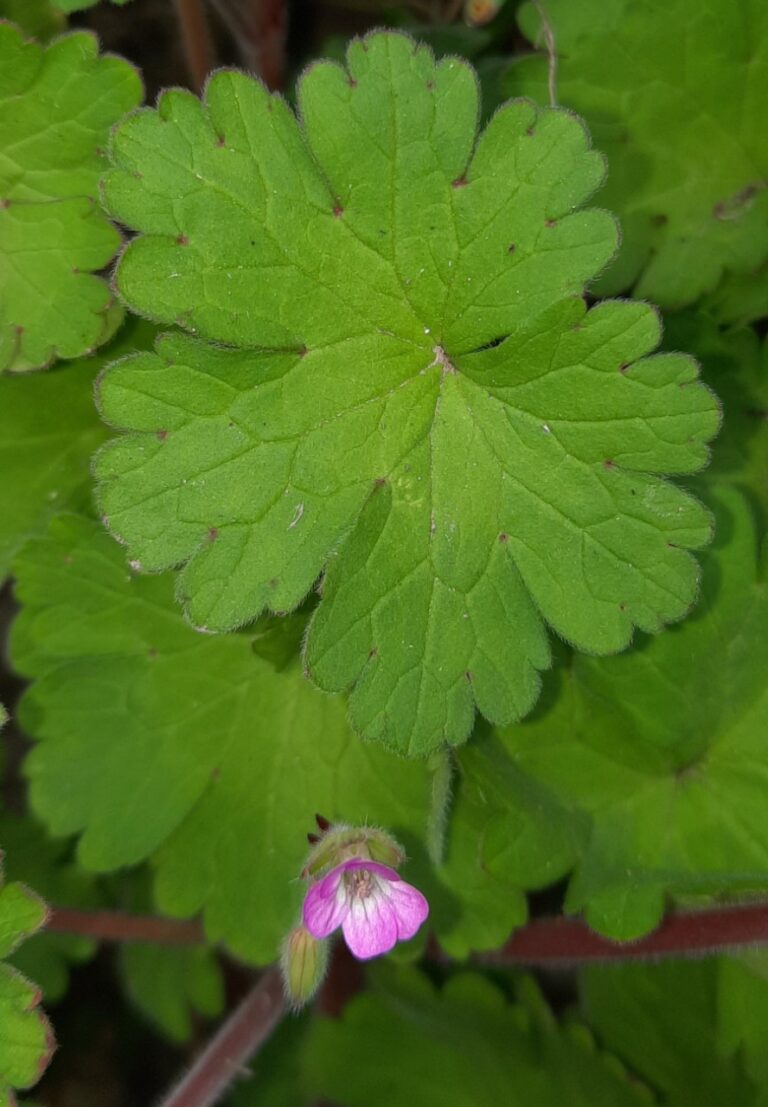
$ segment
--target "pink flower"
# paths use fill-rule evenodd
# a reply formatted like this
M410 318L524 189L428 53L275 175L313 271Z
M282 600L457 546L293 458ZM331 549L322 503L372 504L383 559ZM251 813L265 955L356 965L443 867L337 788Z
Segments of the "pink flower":
M395 870L377 862L358 858L344 861L308 889L303 908L304 925L315 939L325 939L341 925L346 943L355 957L363 961L390 951L398 940L407 940L414 936L428 915L428 903L420 891L401 879Z

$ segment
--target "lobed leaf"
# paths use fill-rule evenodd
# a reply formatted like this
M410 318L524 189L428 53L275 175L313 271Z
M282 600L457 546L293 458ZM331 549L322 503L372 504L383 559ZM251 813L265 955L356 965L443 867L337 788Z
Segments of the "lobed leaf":
M95 199L109 128L141 99L141 83L135 70L119 58L98 55L96 37L86 33L67 34L45 47L26 41L15 26L0 21L0 355L0 370L39 368L59 357L72 358L90 351L110 338L121 315L106 284L93 273L109 264L121 238L102 213Z
M696 365L683 355L650 356L659 341L659 322L648 305L614 302L586 311L578 296L615 250L616 226L607 212L578 210L602 180L603 166L578 119L522 101L508 103L477 137L478 96L472 69L454 57L436 64L429 50L398 34L379 33L350 45L346 71L330 62L310 68L299 86L300 122L283 102L240 73L221 72L209 82L204 105L187 93L170 92L117 130L104 195L113 215L140 233L121 258L116 284L131 308L158 321L175 322L200 337L161 338L156 353L120 363L103 379L100 396L105 419L128 432L100 454L96 464L104 516L141 567L151 571L183 565L178 591L194 624L208 630L231 630L261 613L294 609L323 573L322 595L306 644L306 666L318 686L335 693L349 688L353 728L406 754L421 754L468 737L476 708L497 724L518 719L534 704L549 654L545 624L591 653L622 650L636 627L652 632L685 615L696 594L697 567L688 550L707 543L711 520L696 501L658 476L701 468L719 419L715 398L696 382Z
M424 1107L450 1107L474 1103L508 1103L552 1107L565 1101L573 1107L624 1107L651 1103L651 1097L638 1081L630 1079L613 1058L599 1053L582 1026L560 1027L530 981L521 988L523 1003L508 1004L500 990L481 976L465 973L450 978L439 993L424 976L411 969L394 974L375 974L380 983L376 990L353 998L340 1019L314 1021L304 1059L305 1084L309 1097L329 1098L342 1107L376 1107L406 1101ZM244 1107L250 1102L243 1094L237 1102Z

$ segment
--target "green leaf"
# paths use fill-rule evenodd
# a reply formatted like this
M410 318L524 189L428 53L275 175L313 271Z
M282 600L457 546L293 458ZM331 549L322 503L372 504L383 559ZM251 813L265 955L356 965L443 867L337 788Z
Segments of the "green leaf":
M120 243L120 236L103 215L95 198L110 126L141 99L141 83L134 69L119 58L98 55L96 38L84 32L61 37L46 48L25 40L12 24L0 23L0 286L0 369L28 369L47 365L57 357L72 358L87 352L109 339L120 316L106 283L92 272L107 265Z
M243 349L225 349L191 338L162 338L157 354L123 363L105 377L100 393L105 419L132 433L117 440L96 461L104 514L137 563L151 571L186 563L178 588L193 624L212 630L232 629L269 610L292 610L324 571L323 597L310 627L305 656L311 676L325 691L351 690L350 716L355 729L404 753L421 754L468 737L476 707L493 722L512 721L531 709L550 655L544 623L591 653L624 649L635 626L654 632L685 614L696 594L697 566L687 551L708 541L711 523L700 505L658 475L702 467L719 419L715 397L696 383L696 365L683 355L649 357L659 340L658 319L647 304L607 303L587 312L578 295L615 250L616 225L606 212L576 210L602 180L603 162L572 115L520 102L505 105L476 140L477 93L473 71L455 58L439 62L402 34L380 33L351 44L346 71L328 62L309 69L299 87L301 125L283 102L240 73L220 72L209 84L204 105L187 93L171 92L117 130L104 194L115 217L141 233L124 253L116 277L123 298L138 312Z
M746 274L729 272L724 277L712 294L704 299L703 305L719 322L726 325L745 326L750 323L758 321L768 316L768 260L761 267Z
M508 1004L498 988L478 975L462 974L451 978L439 993L419 972L402 970L396 974L375 974L383 983L374 992L355 997L338 1020L317 1020L312 1029L304 1061L306 1089L313 1097L326 1097L342 1107L381 1107L402 1102L418 1107L464 1107L468 1104L515 1104L548 1107L566 1103L571 1107L626 1107L652 1102L640 1085L631 1082L613 1058L599 1054L582 1026L559 1027L539 997L525 1006ZM238 1107L249 1104L243 1095Z
M5 958L15 950L18 945L42 926L46 918L46 908L42 900L23 885L18 883L10 883L0 888L0 958Z
M300 651L301 643L306 633L309 614L306 606L288 615L280 616L268 614L262 617L252 628L252 648L257 655L270 663L279 672L294 663Z
M752 950L733 957L722 957L716 962L717 1022L719 1053L731 1058L733 1064L740 1062L761 1093L760 1103L762 1107L768 1102L768 1060L765 1049L765 1028L768 1023L768 957L764 950Z
M583 812L568 810L554 794L515 765L496 736L483 732L461 753L456 770L456 795L451 805L446 858L433 874L419 874L422 888L429 889L430 902L443 919L439 940L443 949L455 958L466 957L471 951L499 948L514 928L527 922L528 906L524 890L540 889L560 879L571 870L588 835L589 819Z
M36 1082L50 1059L54 1046L52 1031L45 1016L39 1008L40 993L37 987L5 963L0 963L0 1106L10 1107L14 1104L13 1089L27 1088ZM10 955L24 939L35 933L45 922L47 910L42 900L22 884L14 883L4 884L0 870L0 959Z
M719 1036L720 1001L717 960L646 965L617 965L585 969L582 979L584 1012L603 1045L614 1052L660 1094L665 1107L723 1107L726 1103L746 1107L759 1102L742 1065L725 1055Z
M597 288L609 293L628 288L667 307L681 307L714 288L725 270L746 274L768 259L768 139L764 123L764 94L768 76L768 7L760 0L642 0L548 0L544 6L557 43L557 101L583 115L608 159L609 174L599 199L622 217L623 243L619 257ZM506 84L507 94L547 98L547 59L529 56L512 64ZM531 40L541 44L539 5L527 4L521 10L521 24Z
M723 329L703 312L688 311L666 317L664 343L668 349L684 348L691 351L701 362L703 378L716 392L723 406L724 421L714 449L711 463L700 479L709 484L727 482L741 488L760 511L760 535L768 531L768 343L759 339L751 327Z
M32 38L46 41L63 30L65 26L65 21L61 13L55 9L49 0L0 0L0 18L17 24L24 34Z
M93 384L106 361L150 345L155 328L133 321L96 357L79 359L68 365L59 365L46 374L12 374L0 376L0 470L3 474L0 490L0 581L7 575L11 559L27 538L44 531L51 517L65 508L91 510L90 459L95 448L103 442L106 434L93 404Z
M96 6L100 0L52 0L55 6L63 12L70 13L90 8ZM121 6L127 4L130 0L111 0L111 3Z
M141 576L126 569L120 549L91 521L62 515L46 537L29 543L16 561L17 594L24 607L12 630L12 655L15 666L35 681L21 702L21 723L39 743L26 762L33 806L55 836L81 832L79 860L88 870L107 871L152 858L158 907L175 916L204 911L207 933L251 961L272 961L282 936L294 922L301 892L297 879L316 811L333 820L389 827L410 853L406 876L426 892L431 908L429 924L445 949L458 957L499 945L526 916L524 890L557 878L572 863L580 819L565 812L545 789L499 761L500 744L488 735L458 756L445 861L436 868L428 862L426 844L431 781L427 764L403 761L378 747L357 742L346 725L344 702L315 693L294 662L253 656L264 643L262 627L230 636L199 635L182 620L169 577ZM481 855L485 840L495 851L490 863Z
M184 1042L190 1037L192 1031L191 1012L211 1018L221 1014L224 1004L223 982L215 955L211 950L201 947L175 947L136 943L123 945L119 952L120 970L129 996L146 1017L173 1041Z
M592 828L569 888L566 906L571 911L585 910L590 926L620 940L635 938L659 924L667 895L686 896L768 888L768 837L763 784L768 768L764 737L768 720L768 602L753 516L743 496L724 482L716 495L710 492L718 524L718 541L705 558L701 601L695 617L658 639L642 639L631 654L605 660L578 658L558 672L559 694L552 690L553 705L526 724L506 730L501 737L517 768L551 791L565 805L590 815Z
M83 872L71 858L71 843L62 840L54 841L46 836L41 826L30 817L4 813L0 817L0 842L6 852L5 867L9 879L22 878L48 899L62 907L91 908L102 905L92 875ZM47 1004L63 998L68 986L70 965L86 961L96 952L94 941L75 935L42 932L34 935L12 954L11 964L38 985Z
M335 820L379 823L417 843L425 822L428 785L426 769L356 741L345 724L343 702L315 693L295 666L280 673L254 656L249 634L215 637L197 634L184 621L174 603L169 577L141 577L125 568L120 550L93 522L65 515L52 524L51 537L30 543L17 561L18 595L25 606L13 631L13 661L22 673L39 678L22 702L21 721L29 733L43 740L27 760L32 805L56 835L83 832L78 857L88 870L107 871L152 857L156 872L156 899L162 910L179 916L204 911L207 934L250 960L271 961L299 906L301 893L298 877L316 810Z

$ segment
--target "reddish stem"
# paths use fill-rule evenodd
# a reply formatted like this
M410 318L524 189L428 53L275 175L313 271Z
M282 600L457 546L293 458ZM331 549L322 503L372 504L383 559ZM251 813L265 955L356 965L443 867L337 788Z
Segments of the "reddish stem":
M327 1018L339 1018L348 1002L363 989L365 982L363 964L354 958L343 941L336 941L332 948L328 973L314 1002L314 1011Z
M540 964L605 960L629 960L719 951L768 942L768 902L673 913L667 916L655 932L636 941L619 943L599 936L580 920L561 917L535 920L514 933L505 945L497 950L476 955L476 960L488 963L523 963ZM135 941L178 944L196 944L206 942L203 930L198 921L134 915L113 911L85 911L53 907L46 926L51 931L77 934L104 941ZM435 956L448 960L434 944Z
M579 963L595 961L671 957L699 953L717 953L744 946L768 943L768 903L757 903L747 905L719 907L669 914L654 932L636 941L619 943L599 936L580 920L561 917L533 921L513 934L501 949L479 955L476 959L485 963L498 964L522 963L526 964Z
M287 16L285 0L214 0L215 7L230 30L237 44L247 68L258 75L270 90L278 91L284 88L285 82Z
M46 930L64 933L73 933L100 941L143 942L170 944L199 944L206 941L201 926L196 920L179 920L153 916L142 916L107 910L91 911L52 907L46 925Z
M279 970L274 968L267 970L213 1037L181 1081L160 1103L160 1107L208 1107L218 1101L237 1074L250 1075L244 1065L265 1042L284 1013L285 1001Z
M184 53L192 85L196 92L201 93L208 75L215 65L215 58L206 15L202 0L175 0L177 18L181 30Z

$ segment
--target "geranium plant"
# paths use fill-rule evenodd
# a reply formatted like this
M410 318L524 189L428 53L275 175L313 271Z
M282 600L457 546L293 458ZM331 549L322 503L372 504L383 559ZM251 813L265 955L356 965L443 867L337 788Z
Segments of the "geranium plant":
M768 622L764 553L768 502L768 137L768 18L763 0L610 0L604 3L410 3L349 20L330 3L316 22L283 0L183 0L160 11L146 0L0 0L0 572L6 580L0 838L8 880L0 894L0 1106L43 1074L55 1046L41 997L62 1045L34 1095L40 1104L62 1102L75 1078L82 1107L107 1083L121 1104L454 1104L763 1104L768 1096L768 953Z

